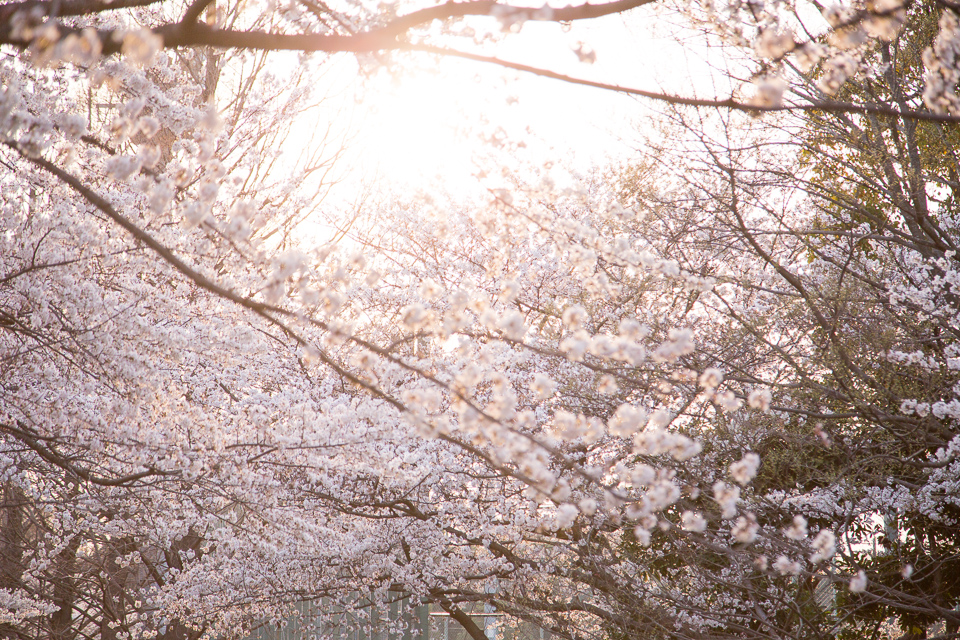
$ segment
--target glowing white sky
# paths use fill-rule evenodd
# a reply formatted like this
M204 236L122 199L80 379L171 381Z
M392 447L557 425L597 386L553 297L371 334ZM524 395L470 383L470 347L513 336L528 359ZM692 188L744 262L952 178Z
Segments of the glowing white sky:
M404 54L404 70L382 67L364 80L359 79L353 58L341 58L335 73L327 75L333 85L343 84L338 93L353 103L342 108L353 110L351 119L356 136L349 143L350 170L333 197L349 202L364 185L390 184L397 188L416 190L437 182L457 195L476 188L475 174L479 158L496 150L479 139L500 137L511 142L524 141L523 149L507 149L512 164L559 164L581 172L606 162L626 159L637 149L636 132L650 116L642 102L618 93L569 84L462 59L438 58L424 54ZM685 50L671 34L651 35L642 14L635 12L626 16L612 16L574 25L566 30L556 23L527 22L520 32L500 42L493 53L498 57L583 78L644 89L714 96L707 69L694 51ZM573 49L581 41L597 52L595 64L580 63ZM499 27L493 20L478 24L478 29Z

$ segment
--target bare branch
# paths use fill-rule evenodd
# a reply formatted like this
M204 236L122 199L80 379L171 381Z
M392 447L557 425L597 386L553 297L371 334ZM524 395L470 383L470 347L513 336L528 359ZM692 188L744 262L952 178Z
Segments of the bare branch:
M725 109L753 113L776 112L821 112L871 114L902 118L906 120L923 121L956 124L960 123L960 116L926 112L904 111L883 106L836 101L813 101L808 104L796 104L777 107L761 107L729 98L723 99L703 99L686 97L589 80L498 58L429 45L417 44L403 44L396 48L465 59L492 64L568 83L652 99L674 105Z

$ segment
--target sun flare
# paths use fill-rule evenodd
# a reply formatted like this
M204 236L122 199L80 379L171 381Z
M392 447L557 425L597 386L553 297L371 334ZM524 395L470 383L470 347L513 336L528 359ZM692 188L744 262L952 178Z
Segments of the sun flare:
M386 65L355 86L357 101L356 137L352 140L361 174L394 184L410 186L439 181L450 191L463 191L485 164L482 159L492 154L524 155L533 164L581 161L582 166L608 154L618 137L610 131L613 121L624 121L623 113L615 114L617 107L626 103L626 98L602 91L583 92L582 87L482 63L416 54L402 58L401 64ZM633 38L621 25L607 28L607 46L599 48L597 65L584 64L576 52L577 42L588 35L567 32L555 24L526 24L521 38L506 37L487 54L577 76L599 71L612 79L619 75L629 82L635 79L637 65L621 52Z
M476 109L485 98L478 78L457 76L435 70L420 70L392 74L386 71L372 78L366 91L375 98L364 111L357 140L360 151L361 170L366 176L375 175L397 185L410 185L441 176L452 184L468 180L473 170L473 157L479 146L476 134Z

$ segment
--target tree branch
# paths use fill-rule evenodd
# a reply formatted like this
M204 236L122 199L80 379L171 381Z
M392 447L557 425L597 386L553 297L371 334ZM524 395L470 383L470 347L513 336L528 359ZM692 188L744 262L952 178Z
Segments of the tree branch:
M194 0L190 5L184 14L181 20L181 24L188 25L195 23L199 20L201 14L214 0Z
M58 452L50 444L45 445L23 428L18 428L11 425L0 423L0 429L8 433L31 449L43 460L72 474L85 481L101 486L113 487L128 486L145 477L172 475L172 472L166 472L151 468L140 472L112 478L97 475L86 469L80 467Z
M921 112L904 111L883 106L836 101L812 101L808 104L795 104L776 107L762 107L728 98L724 99L702 99L685 97L589 80L559 73L541 68L492 57L431 45L402 43L395 48L402 50L416 51L471 60L495 65L573 84L647 98L675 105L726 109L754 113L777 112L818 112L871 114L902 118L906 120L960 124L960 116Z
M196 0L179 23L170 23L153 28L153 33L162 38L164 48L207 46L223 48L265 50L286 50L367 53L398 48L400 37L413 28L433 22L469 16L484 16L564 22L583 20L621 13L657 0L622 0L601 4L585 4L556 9L542 9L520 8L490 0L474 0L466 2L450 2L399 16L384 26L353 35L321 34L281 34L258 31L240 31L215 28L198 21L194 13L204 9L206 0ZM122 45L122 34L116 30L98 30L103 55L118 53ZM13 38L10 21L0 22L0 43L26 48L31 43L23 38ZM59 28L62 37L80 31L62 24ZM139 2L147 0L125 0Z
M127 8L147 6L160 2L162 0L116 0L112 2L108 0L67 0L58 2L57 17L87 15ZM21 11L28 12L35 8L40 8L44 15L49 15L55 3L55 0L33 0L24 2L17 2L0 5L0 33L5 34L9 28L9 22L16 13Z

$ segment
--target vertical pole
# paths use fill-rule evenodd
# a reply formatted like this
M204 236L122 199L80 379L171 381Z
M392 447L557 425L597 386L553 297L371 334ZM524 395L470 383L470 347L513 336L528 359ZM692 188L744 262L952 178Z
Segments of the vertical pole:
M484 632L488 640L497 640L498 632L497 620L495 616L488 615L484 617ZM492 580L485 588L485 592L489 594L496 594L498 591L498 584L496 580ZM491 603L484 602L484 614L490 614L495 613L496 609Z
M402 640L413 640L413 635L412 631L413 623L413 618L409 596L401 600L402 622L403 626L402 635Z
M389 607L387 631L389 640L400 640L396 629L396 625L401 622L400 607L401 602L399 597L399 593L395 592L391 597L391 601Z
M421 604L416 609L419 624L420 636L420 640L430 640L430 628L429 605Z

